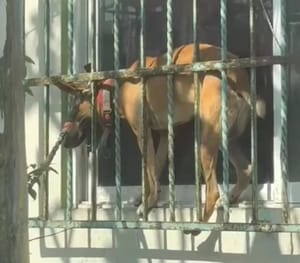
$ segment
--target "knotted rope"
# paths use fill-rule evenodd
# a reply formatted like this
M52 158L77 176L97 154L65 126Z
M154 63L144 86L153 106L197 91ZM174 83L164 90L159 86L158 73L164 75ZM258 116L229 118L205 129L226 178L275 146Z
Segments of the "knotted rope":
M38 183L39 185L39 180L43 173L44 173L51 170L52 171L56 172L53 168L49 167L55 155L63 141L65 137L67 132L66 131L62 131L59 135L59 136L55 144L47 157L37 168L33 165L31 165L34 169L28 173L27 172L28 180L28 191L32 198L36 200L36 192L37 191L33 190L33 184Z

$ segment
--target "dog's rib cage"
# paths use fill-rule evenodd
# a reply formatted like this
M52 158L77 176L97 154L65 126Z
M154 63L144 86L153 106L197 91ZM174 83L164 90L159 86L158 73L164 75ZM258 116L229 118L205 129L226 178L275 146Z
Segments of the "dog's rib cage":
M74 56L73 52L74 42L73 36L74 30L73 0L68 0L67 21L67 44L64 51L69 50L67 75L57 76L51 76L48 69L44 77L25 80L25 85L46 85L46 99L49 100L48 88L50 84L60 79L66 81L89 81L91 90L95 98L93 81L111 78L123 79L121 77L139 76L143 78L159 74L168 74L168 162L169 188L163 190L168 190L167 204L170 212L170 221L152 221L147 218L146 181L146 141L143 135L142 143L143 147L141 166L144 212L143 221L133 220L128 221L123 218L124 198L127 194L122 191L121 178L120 132L119 99L119 83L114 94L115 112L115 179L116 187L112 187L106 192L115 191L116 197L111 207L116 213L114 220L101 220L97 218L99 206L99 202L97 186L98 175L97 160L97 147L95 125L92 125L91 164L91 184L88 192L91 196L92 220L88 221L73 220L72 216L73 204L72 161L72 154L65 155L66 160L65 171L67 175L66 186L66 207L64 220L53 220L48 217L48 192L47 175L41 181L42 189L45 194L42 199L43 211L40 218L30 218L29 227L99 228L156 229L171 229L193 231L198 230L211 231L215 230L232 231L289 232L300 232L300 226L296 224L289 224L288 212L289 208L287 138L287 98L288 80L287 65L292 59L288 57L287 14L287 5L285 0L274 1L273 11L274 29L274 41L274 56L270 57L257 56L255 48L255 0L250 0L249 9L250 39L250 58L227 59L227 0L220 0L221 43L222 55L220 61L199 62L199 54L194 54L193 65L172 65L173 39L173 0L166 0L167 54L167 64L161 68L151 69L145 69L145 0L140 0L140 34L139 38L140 46L140 65L141 69L134 72L122 69L120 65L120 21L122 1L114 0L111 11L113 16L114 58L114 70L106 71L102 70L102 61L96 57L101 57L101 25L99 16L103 13L104 6L94 1L89 2L93 18L89 26L93 33L91 49L93 60L92 73L73 74ZM199 73L213 69L220 71L222 76L222 131L223 183L224 219L223 223L184 222L176 222L175 208L177 207L174 162L173 91L173 77L176 73L193 71L195 83L199 83ZM251 207L252 211L252 222L234 223L229 220L229 171L227 113L227 81L225 72L228 68L250 68L251 102L251 159L253 164L252 193ZM283 203L284 222L277 224L270 222L260 223L259 210L262 204L258 202L257 133L257 126L255 110L256 94L256 67L270 65L274 66L273 82L280 94L275 100L280 106L280 112L275 116L276 136L276 146L274 150L274 179L278 202ZM195 188L191 188L195 193L195 206L197 213L197 218L202 219L202 202L205 198L201 185L201 166L195 161ZM198 31L199 19L197 11L198 7L198 0L193 0L193 39L195 47L199 41ZM195 159L199 160L198 150L200 142L199 138L200 122L195 120L195 133L194 143ZM147 132L146 115L144 108L146 95L144 91L141 115L143 125L141 129L143 134ZM49 45L49 17L47 16L47 42ZM195 94L199 94L201 87L195 84ZM195 113L199 108L199 102L196 98L195 105ZM95 105L92 104L93 117L95 122ZM49 63L50 58L48 55L45 62ZM50 9L46 9L47 15ZM96 38L97 33L100 38Z

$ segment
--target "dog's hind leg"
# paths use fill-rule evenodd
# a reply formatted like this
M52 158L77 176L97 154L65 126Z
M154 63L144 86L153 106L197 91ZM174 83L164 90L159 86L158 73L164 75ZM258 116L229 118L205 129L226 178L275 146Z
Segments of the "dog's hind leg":
M159 134L160 137L159 142L156 153L156 157L157 173L156 175L157 177L158 182L162 174L164 168L167 162L168 152L168 135L167 131L161 131Z
M206 198L204 210L203 220L208 221L214 210L217 201L219 197L219 193L216 174L216 167L220 142L220 134L221 130L220 117L221 110L220 106L221 96L220 92L221 90L221 82L219 78L212 76L206 76L203 80L201 92L200 103L201 129L200 158L201 158L202 170L206 185Z
M158 193L160 193L160 183L159 181L167 161L168 147L168 143L167 132L165 131L161 131L159 134L159 141L155 156L156 168L157 189ZM135 206L139 206L141 204L142 200L142 194L140 194L135 198L134 203Z
M202 166L203 173L206 185L206 197L204 211L203 220L208 221L214 210L215 204L219 197L219 193L216 176L216 166L218 155L219 138L217 138L213 135L212 131L202 129L201 139L200 154Z
M146 148L146 167L147 165L146 172L146 191L145 191L147 206L147 211L149 211L156 205L158 198L158 183L156 173L157 175L156 161L154 147L153 139L151 134L151 130L147 128L145 139L147 139ZM144 207L141 203L137 209L137 214L141 217L144 213ZM143 147L140 135L137 135L139 147L140 147L141 154L143 155Z
M229 149L229 157L235 169L237 178L237 182L236 184L231 191L230 196L230 203L234 203L238 202L238 200L243 191L246 189L250 182L252 173L252 167L251 162L247 159L242 150L237 140L235 140L230 142Z

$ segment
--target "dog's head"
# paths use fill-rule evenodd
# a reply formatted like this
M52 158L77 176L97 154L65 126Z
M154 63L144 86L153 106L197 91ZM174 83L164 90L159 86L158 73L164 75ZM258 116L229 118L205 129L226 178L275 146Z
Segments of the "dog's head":
M93 98L91 90L87 83L76 84L62 81L54 81L54 84L62 90L72 94L70 105L70 109L68 117L63 126L63 130L66 134L63 146L67 148L73 148L78 146L86 139L87 143L89 144L91 140L92 114L92 100ZM113 88L114 84L112 79L102 81L96 81L94 82L96 114L95 115L96 132L101 138L102 144L106 141L110 133L113 119L112 118L113 109L112 102ZM85 67L88 72L88 64Z

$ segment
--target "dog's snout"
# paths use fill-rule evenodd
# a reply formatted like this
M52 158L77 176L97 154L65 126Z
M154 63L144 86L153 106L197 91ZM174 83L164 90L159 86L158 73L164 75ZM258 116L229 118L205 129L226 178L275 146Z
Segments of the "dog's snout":
M65 122L63 126L63 132L67 132L71 131L74 127L74 123L72 122Z

